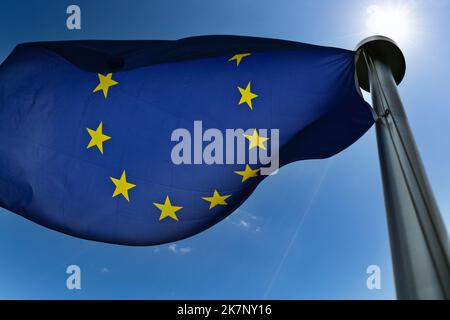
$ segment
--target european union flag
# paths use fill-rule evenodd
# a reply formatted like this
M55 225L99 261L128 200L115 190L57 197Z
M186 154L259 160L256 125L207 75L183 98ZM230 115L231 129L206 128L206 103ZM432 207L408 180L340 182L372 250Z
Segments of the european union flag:
M126 245L151 245L174 241L193 235L217 223L238 208L272 169L298 160L330 157L351 145L372 126L373 118L370 106L363 100L355 85L355 52L273 39L231 36L203 36L171 41L74 41L29 43L18 45L0 67L0 206L46 227L81 238Z

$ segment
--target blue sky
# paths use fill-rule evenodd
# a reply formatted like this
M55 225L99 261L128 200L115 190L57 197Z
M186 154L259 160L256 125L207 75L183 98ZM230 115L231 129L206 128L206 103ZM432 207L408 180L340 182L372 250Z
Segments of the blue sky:
M97 298L149 299L220 298L279 299L390 299L395 298L388 238L374 130L372 128L366 135L348 149L330 159L298 162L285 167L262 183L244 205L225 220L203 233L175 244L138 248L105 244L78 239L51 231L0 208L0 298L62 299ZM371 32L366 25L368 6L390 3L406 5L411 9L412 25L408 37L398 39L407 59L407 75L399 88L427 171L446 224L450 225L450 170L448 139L450 132L450 90L441 90L448 84L450 45L446 39L450 39L450 0L390 1L362 0L330 1L244 1L240 0L214 1L21 1L3 0L0 5L0 62L4 59L18 43L31 41L75 39L171 39L204 34L232 34L279 38L350 49ZM70 31L65 28L66 6L78 3L82 12L82 30ZM66 267L71 264L80 265L82 273L82 290L66 290ZM366 285L366 268L373 263L381 267L381 290L367 290Z

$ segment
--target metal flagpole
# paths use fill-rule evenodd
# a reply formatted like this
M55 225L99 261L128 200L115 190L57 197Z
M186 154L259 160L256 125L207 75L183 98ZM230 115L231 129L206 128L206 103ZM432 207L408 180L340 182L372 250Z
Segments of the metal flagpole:
M356 67L358 82L361 88L371 92L373 106L378 117L376 123L376 131L384 194L396 290L398 299L450 299L450 261L448 237L422 163L396 86L403 80L406 67L404 55L392 39L381 36L374 36L364 40L357 46Z

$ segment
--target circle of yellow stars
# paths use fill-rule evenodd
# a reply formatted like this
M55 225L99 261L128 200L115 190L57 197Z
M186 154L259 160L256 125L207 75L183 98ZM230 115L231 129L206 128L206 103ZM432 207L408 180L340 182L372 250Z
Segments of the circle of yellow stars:
M113 138L103 133L103 121L101 121L96 129L86 128L90 138L87 149L96 147L102 156L104 152L103 144ZM109 177L115 187L112 196L113 198L121 195L125 199L130 202L129 191L137 186L127 180L125 168L121 174L120 178ZM176 213L184 208L173 204L170 198L167 194L163 203L154 202L153 205L160 210L159 220L170 218L176 221L180 221ZM119 84L119 82L113 79L113 73L108 73L105 75L97 73L99 84L93 89L93 93L101 91L105 99L107 99L110 88ZM238 102L238 106L246 104L252 112L253 108L253 100L259 97L252 90L250 80L244 87L236 86L241 96ZM209 211L218 206L224 206L228 204L226 200L232 195L230 194L222 194L215 188L210 196L201 197L201 199L209 203ZM249 150L256 148L267 149L265 144L270 138L260 136L257 129L253 129L252 135L244 134L245 138L249 141ZM260 168L253 169L249 164L246 164L244 170L233 172L241 177L241 184L248 180L259 176ZM235 62L238 68L244 59L252 55L251 53L237 53L227 60L230 62Z

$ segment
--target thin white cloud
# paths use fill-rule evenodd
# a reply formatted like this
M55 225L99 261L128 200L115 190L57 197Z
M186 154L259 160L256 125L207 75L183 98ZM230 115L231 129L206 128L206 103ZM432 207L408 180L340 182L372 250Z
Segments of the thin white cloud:
M180 253L184 254L192 252L192 248L190 247L181 247L180 249Z
M225 220L230 224L242 229L243 230L253 232L261 232L262 230L261 226L257 225L259 224L258 217L254 214L247 211L241 209L237 209L235 213L231 216L228 216Z
M240 220L239 225L245 228L249 228L250 227L250 223L244 220Z
M173 244L168 245L168 247L167 247L169 251L175 254L187 254L192 252L193 250L192 248L187 246L188 247L178 247L176 243L171 243Z

